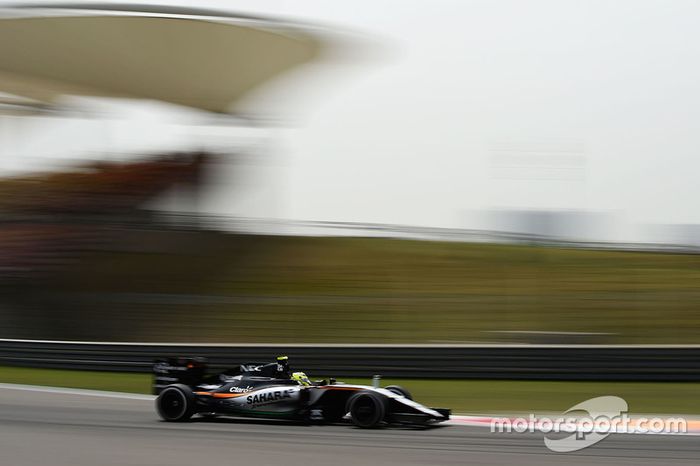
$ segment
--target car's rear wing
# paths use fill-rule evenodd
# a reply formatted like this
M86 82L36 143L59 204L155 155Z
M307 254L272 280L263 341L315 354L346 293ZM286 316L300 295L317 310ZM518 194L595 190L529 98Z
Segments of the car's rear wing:
M207 362L205 358L197 357L193 358L189 357L178 357L174 358L167 358L154 361L153 370L153 393L157 395L165 386L178 383L184 384L193 387L202 381L205 375L207 367Z

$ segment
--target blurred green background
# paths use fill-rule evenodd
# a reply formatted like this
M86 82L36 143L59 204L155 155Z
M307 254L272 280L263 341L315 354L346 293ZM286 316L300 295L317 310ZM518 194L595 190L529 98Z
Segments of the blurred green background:
M14 283L4 292L2 337L204 342L505 342L552 343L700 343L700 256L692 254L610 251L522 245L503 245L368 238L239 235L213 232L150 229L121 229L118 242L86 252L57 274Z

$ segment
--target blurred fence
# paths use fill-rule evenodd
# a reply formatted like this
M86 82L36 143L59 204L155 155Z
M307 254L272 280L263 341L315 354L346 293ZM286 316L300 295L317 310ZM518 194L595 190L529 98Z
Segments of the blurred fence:
M50 368L134 372L149 372L153 359L168 356L200 356L208 358L211 367L215 369L233 366L245 362L269 361L279 354L289 355L292 368L303 369L312 376L367 377L376 374L392 377L487 379L615 380L700 381L700 346L613 346L591 345L571 346L555 345L541 346L519 345L494 346L482 345L401 345L241 344L235 345L72 342L0 339L0 365Z

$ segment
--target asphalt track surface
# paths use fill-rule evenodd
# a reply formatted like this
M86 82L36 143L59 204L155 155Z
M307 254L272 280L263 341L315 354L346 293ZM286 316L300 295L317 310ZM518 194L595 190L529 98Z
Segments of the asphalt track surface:
M636 435L613 435L594 446L575 453L560 454L549 452L542 443L542 434L492 434L486 429L477 427L447 426L424 430L403 428L364 430L347 425L309 426L278 422L219 419L211 421L197 420L187 423L166 423L159 420L150 400L29 391L0 388L0 466L162 465L166 466L208 464L237 465L455 465L696 465L700 464L700 436Z

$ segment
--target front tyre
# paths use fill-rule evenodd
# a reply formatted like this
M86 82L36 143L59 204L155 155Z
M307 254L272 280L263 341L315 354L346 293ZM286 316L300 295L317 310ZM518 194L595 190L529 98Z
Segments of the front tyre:
M170 422L181 422L189 420L194 413L195 397L190 387L182 384L174 384L166 387L162 390L156 400L156 406L158 413L163 420Z
M348 410L350 414L351 421L357 426L361 428L374 428L379 426L385 419L387 412L387 403L385 397L376 393L367 391L358 393L352 396L348 401Z
M410 392L406 389L398 385L390 385L385 387L386 390L391 391L391 392L404 397L410 400L414 400Z

